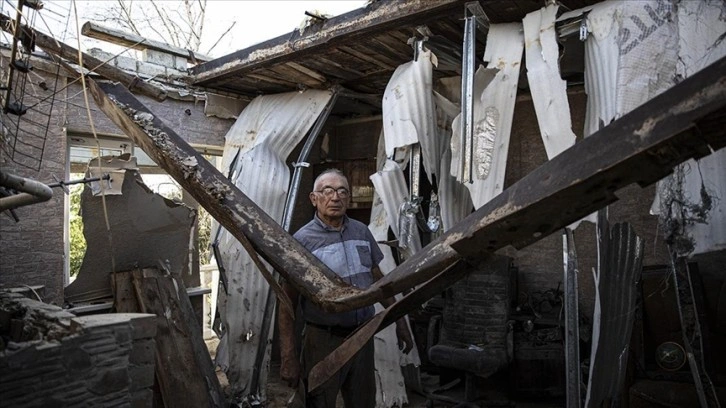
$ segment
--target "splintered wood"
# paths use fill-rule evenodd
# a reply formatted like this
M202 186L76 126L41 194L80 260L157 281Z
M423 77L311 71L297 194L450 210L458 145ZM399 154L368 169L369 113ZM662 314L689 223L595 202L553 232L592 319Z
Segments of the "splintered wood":
M114 294L114 309L118 312L138 312L156 314L158 321L157 334L155 338L156 348L156 382L165 406L204 407L219 407L224 403L221 389L208 352L201 336L202 331L194 316L192 307L182 281L155 269L141 269L112 274L112 286Z

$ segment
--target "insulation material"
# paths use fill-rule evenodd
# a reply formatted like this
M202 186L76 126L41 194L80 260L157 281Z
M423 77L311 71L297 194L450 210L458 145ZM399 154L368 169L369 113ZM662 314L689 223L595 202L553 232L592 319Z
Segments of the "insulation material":
M243 110L247 104L247 102L240 99L214 94L208 93L205 100L204 113L207 116L213 116L224 119L237 119L239 115Z
M370 177L375 189L376 193L380 195L386 215L386 219L394 234L400 241L401 239L399 228L400 208L408 199L408 189L403 172L396 162L388 159L382 169ZM410 245L407 249L400 248L404 258L410 257L421 249L421 243L419 233L417 228L411 228Z
M91 178L101 178L107 174L110 176L110 180L102 180L89 183L93 196L100 196L102 191L106 195L121 195L126 169L134 170L138 169L136 156L135 158L128 153L117 156L105 156L95 158L89 161L86 177Z
M399 66L393 74L385 90L382 103L383 127L385 138L386 156L393 157L394 149L420 142L424 168L429 180L433 183L433 175L437 173L441 151L437 136L435 121L435 111L433 99L432 86L433 67L431 62L432 56L431 52L422 50L418 54L418 58L414 61Z
M674 9L670 3L660 0L631 2L607 2L596 4L587 15L586 23L589 34L585 44L585 88L588 98L584 134L588 136L674 85L674 77L677 46L677 26L673 15Z
M83 233L87 243L87 248L76 280L64 289L67 302L89 301L112 296L110 274L116 271L125 271L148 267L156 268L161 264L177 276L189 275L189 262L191 230L196 220L196 212L182 204L175 203L152 191L144 184L137 170L122 170L126 173L122 180L122 195L93 196L90 186L86 186L81 195L81 212L84 222ZM110 227L107 229L106 218Z
M473 182L464 184L469 189L474 207L479 208L503 190L510 136L524 42L521 23L510 23L508 24L495 24L490 27L484 58L488 63L486 70L478 69L474 79L474 101L473 105L474 117L473 154ZM459 137L452 137L452 154L451 175L458 175L458 169L462 167L460 154ZM461 125L459 116L452 126L454 136L459 134ZM496 69L496 73L487 86L487 78L493 73Z
M576 137L571 128L571 118L566 89L566 81L561 80L558 61L559 53L555 30L555 18L559 6L551 5L529 14L523 20L525 41L527 76L538 123L548 159L552 159L575 143Z
M699 160L690 160L680 166L683 174L682 186L674 190L683 190L687 202L699 208L708 208L709 202L704 203L702 192L717 199L712 199L705 223L699 222L689 223L685 230L694 244L693 255L726 249L726 165L726 149L722 149ZM679 42L678 61L676 67L678 77L685 79L726 55L726 42L723 38L726 33L726 25L722 16L726 16L726 3L719 0L700 1L702 2L681 1L678 5L678 24ZM669 176L664 182L659 183L657 195L651 213L660 213L660 202L672 192L673 177Z
M437 126L440 140L444 143L441 160L438 184L438 195L441 220L444 233L472 212L473 206L468 189L454 177L450 175L452 156L451 146L452 142L452 130L451 125L454 118L461 112L457 104L460 100L461 92L461 77L456 77L440 79L438 88L441 92L434 92L437 111Z
M300 143L331 98L331 91L304 91L258 97L247 106L227 134L223 157L223 168L228 169L236 186L271 217L280 223L282 217L291 175L285 161L295 147ZM225 345L229 358L228 376L234 397L245 396L255 391L249 389L259 342L271 343L272 330L265 339L259 334L264 317L268 284L239 242L228 231L222 231L219 240L222 263L227 271L229 286L229 295L220 297L219 308L227 333L221 340L229 342ZM260 372L260 387L263 399L267 375L269 370L270 348L268 346Z

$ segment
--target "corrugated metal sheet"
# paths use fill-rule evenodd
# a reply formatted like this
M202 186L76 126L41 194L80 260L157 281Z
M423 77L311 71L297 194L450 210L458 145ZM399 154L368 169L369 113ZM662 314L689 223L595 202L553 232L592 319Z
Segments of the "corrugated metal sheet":
M227 134L223 157L223 168L228 169L239 150L239 156L232 171L235 185L273 218L279 222L282 216L291 175L285 160L310 129L331 97L331 91L304 91L258 97L247 106ZM251 392L249 382L254 369L256 352L260 341L271 342L272 331L269 338L261 338L260 333L268 290L268 285L238 241L226 231L220 234L219 246L229 281L229 294L219 305L227 332L223 339L228 342L229 364L227 374L234 396L244 396ZM269 366L269 347L261 369L260 386L263 393Z
M431 62L431 51L421 51L416 60L402 65L397 68L390 80L384 93L382 106L383 112L383 126L385 139L386 153L388 157L393 156L394 149L420 142L424 168L430 181L434 180L431 175L438 173L438 162L441 155L440 147L436 137L435 109L433 100L432 85L433 66Z
M566 90L567 82L561 79L558 61L559 53L555 30L555 19L558 7L551 5L542 9L527 15L523 21L524 31L528 81L542 138L547 154L548 159L551 159L574 144L576 138L571 128L571 117Z
M519 73L524 42L521 23L493 24L489 30L484 58L488 63L487 68L499 70L490 84L480 93L478 83L479 69L475 78L474 119L474 132L473 183L465 183L471 194L475 208L479 208L503 190L504 180ZM452 143L453 162L452 167L457 169L461 167L457 144ZM455 121L452 127L455 135L460 131L459 121ZM453 176L459 173L451 171Z
M399 235L399 210L402 204L407 200L409 195L407 186L403 172L397 163L391 160L387 160L383 168L379 171L370 177L375 189L376 193L380 195L386 215L386 219L392 230L395 236L401 239ZM402 251L405 257L409 257L421 249L420 237L417 228L413 228L412 245Z
M600 269L595 276L596 292L589 380L585 407L601 407L607 400L616 401L621 392L627 365L629 344L637 307L636 296L642 269L644 243L635 233L631 225L626 223L616 224L610 232L606 221L601 220L598 227L599 231Z

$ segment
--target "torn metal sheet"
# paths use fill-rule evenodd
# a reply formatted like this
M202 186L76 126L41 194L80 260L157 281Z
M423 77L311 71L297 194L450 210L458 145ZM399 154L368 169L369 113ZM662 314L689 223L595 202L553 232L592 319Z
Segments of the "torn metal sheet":
M644 243L629 223L617 223L610 230L607 219L598 219L598 246L600 258L598 263L599 267L594 276L596 291L589 378L585 407L600 407L607 401L617 401L623 386L629 351L629 346L637 304L637 291L642 269Z
M86 252L76 280L65 288L65 297L68 302L88 301L111 296L110 273L117 271L131 270L135 268L158 267L159 263L167 264L170 271L181 271L182 276L189 273L190 234L196 219L196 211L167 199L151 191L144 183L136 170L125 170L121 195L94 196L89 186L85 187L81 197L81 212L84 223L84 234L87 244ZM110 232L106 224L106 213L110 227Z
M726 149L722 149L698 161L690 160L681 165L683 176L682 184L676 188L682 190L690 203L698 208L708 209L706 221L686 224L686 232L691 238L694 245L691 254L694 255L726 249L726 193ZM696 2L683 1L678 4L678 29L679 39L677 71L678 78L686 78L726 55L726 42L723 38L726 28L722 16L726 15L726 3L716 0ZM669 176L664 181L659 183L655 200L651 209L651 214L662 214L661 205L673 193L672 183L676 182L675 177Z
M110 179L96 181L89 183L93 195L96 196L103 194L108 195L121 195L125 175L127 169L136 170L138 169L136 157L133 157L128 153L117 156L104 156L90 160L87 171L87 177L92 178L101 178L106 174L110 174Z
M408 201L408 189L403 172L397 163L388 159L382 169L376 173L370 176L376 192L379 194L385 209L386 219L394 234L398 239L400 249L405 258L409 258L421 249L421 245L420 236L417 228L410 228L406 236L402 236L402 231L399 231L400 221L401 216L400 211L402 205ZM401 241L406 241L405 245L400 244Z
M452 78L444 78L439 81L438 88L441 92L434 92L437 112L437 126L439 134L439 139L443 145L438 184L438 196L440 207L440 214L443 230L445 232L472 212L473 206L469 192L466 187L450 174L452 162L452 153L451 149L453 133L451 125L453 121L460 113L460 109L457 105L460 98L461 81L459 76Z
M516 92L524 43L521 23L515 23L490 25L484 59L488 62L487 69L499 70L491 81L479 94L481 80L489 71L476 70L474 88L475 96L474 105L473 183L465 183L471 195L475 208L479 208L503 190L512 121L516 99ZM452 138L452 170L461 169L461 147L455 142L457 138ZM454 134L458 134L460 127L460 120L456 120L452 126ZM457 175L459 171L451 171L451 175Z
M432 56L431 51L418 51L418 56L416 60L399 66L393 74L385 90L382 103L383 127L385 139L386 155L392 157L396 148L419 143L421 146L424 168L429 180L433 182L432 176L438 172L438 164L441 156L440 145L437 140L432 84L433 68L431 61Z
M207 116L213 116L224 119L237 119L245 107L249 103L238 98L233 98L217 94L207 93L204 108L204 114Z
M247 106L227 134L223 157L223 168L229 168L235 156L234 168L230 169L233 176L232 182L272 218L279 223L283 215L285 201L290 182L291 174L285 160L308 132L332 96L332 92L309 90L301 93L297 92L257 97ZM227 374L235 397L242 397L258 391L249 389L253 371L259 369L259 388L263 398L269 365L270 351L269 346L261 367L255 367L256 355L260 340L271 344L272 329L268 338L261 338L260 333L263 322L269 286L248 253L230 232L223 230L220 234L218 246L228 275L229 295L220 300L219 306L223 322L227 331L221 341L226 341L229 358Z
M529 85L542 139L549 160L574 144L576 139L571 127L571 118L566 89L567 84L560 76L559 63L559 52L555 29L555 19L558 8L556 5L550 5L542 9L527 15L523 20L526 56L527 76Z

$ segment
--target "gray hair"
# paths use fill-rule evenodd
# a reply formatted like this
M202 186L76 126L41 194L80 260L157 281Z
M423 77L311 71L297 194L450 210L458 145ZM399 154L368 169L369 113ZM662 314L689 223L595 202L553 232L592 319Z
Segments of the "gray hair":
M318 184L319 180L324 176L328 175L329 174L334 174L339 176L345 179L346 183L350 188L350 184L347 177L346 176L342 171L336 168L329 168L324 171L318 176L317 177L314 182L313 189L315 189Z

